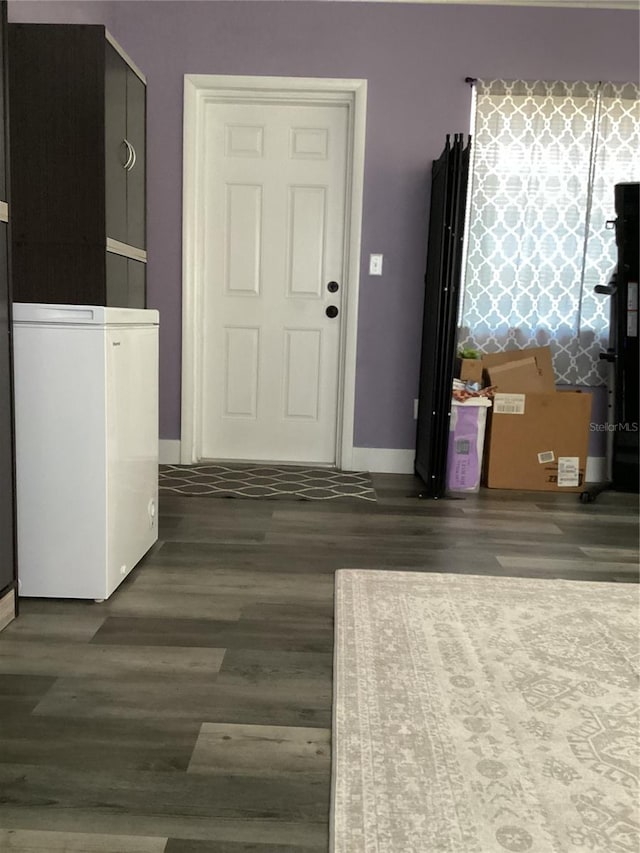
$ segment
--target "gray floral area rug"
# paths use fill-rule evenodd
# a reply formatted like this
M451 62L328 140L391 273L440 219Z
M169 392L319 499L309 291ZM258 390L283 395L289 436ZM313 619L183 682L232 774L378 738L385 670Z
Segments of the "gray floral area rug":
M638 679L640 656L638 633L638 589L635 585L377 571L343 570L336 574L336 664L334 670L334 752L331 850L335 853L617 853L636 853L640 846L638 799L639 752Z
M234 498L278 498L319 501L341 498L354 498L376 502L376 495L369 473L346 472L329 469L287 466L199 464L195 465L161 465L159 472L159 493Z

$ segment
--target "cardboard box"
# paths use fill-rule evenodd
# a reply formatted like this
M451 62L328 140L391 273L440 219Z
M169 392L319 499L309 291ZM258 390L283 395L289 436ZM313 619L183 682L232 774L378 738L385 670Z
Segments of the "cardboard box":
M563 391L555 393L497 394L494 400L486 449L485 483L490 488L562 492L578 492L582 490L585 479L591 415L592 397L589 393Z
M465 359L461 359L460 378L463 381L479 382L482 386L483 378L483 364L482 359Z
M552 393L555 389L555 376L553 368L551 351L548 346L527 348L520 350L510 350L498 353L484 354L482 358L483 367L486 369L489 379L493 373L492 368L497 368L510 363L534 358L539 375L545 391Z
M490 385L497 387L497 391L503 393L555 393L555 387L552 376L538 368L536 357L528 357L489 367L487 371Z

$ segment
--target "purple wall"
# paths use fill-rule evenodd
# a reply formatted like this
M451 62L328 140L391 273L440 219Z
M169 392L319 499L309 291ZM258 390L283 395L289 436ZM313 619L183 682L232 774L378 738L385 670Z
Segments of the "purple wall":
M149 300L161 313L161 437L180 438L182 106L184 73L342 77L365 78L369 80L357 376L355 445L368 447L413 448L414 440L413 399L417 393L430 163L440 153L445 134L469 130L470 91L465 76L537 79L637 80L638 73L638 14L624 11L517 7L325 2L156 2L88 3L10 3L11 20L76 20L79 14L107 22L112 32L148 76ZM384 276L369 278L367 258L370 252L384 252Z

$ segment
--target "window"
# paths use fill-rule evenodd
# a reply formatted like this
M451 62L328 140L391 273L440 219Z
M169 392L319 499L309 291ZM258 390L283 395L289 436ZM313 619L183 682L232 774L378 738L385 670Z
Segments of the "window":
M615 232L606 228L606 221L614 218L614 184L640 179L640 89L634 84L477 81L468 237L460 343L487 351L549 344L553 350L556 376L560 383L593 386L604 384L605 372L598 355L607 346L609 299L593 294L595 285L608 283L616 263Z

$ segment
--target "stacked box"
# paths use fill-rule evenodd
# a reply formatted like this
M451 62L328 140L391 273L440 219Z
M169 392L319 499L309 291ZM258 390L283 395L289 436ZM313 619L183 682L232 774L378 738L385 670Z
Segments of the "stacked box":
M491 384L497 387L487 438L485 482L489 488L568 492L579 492L584 487L586 470L592 402L592 394L572 391L556 391L549 347L542 347L482 356Z

